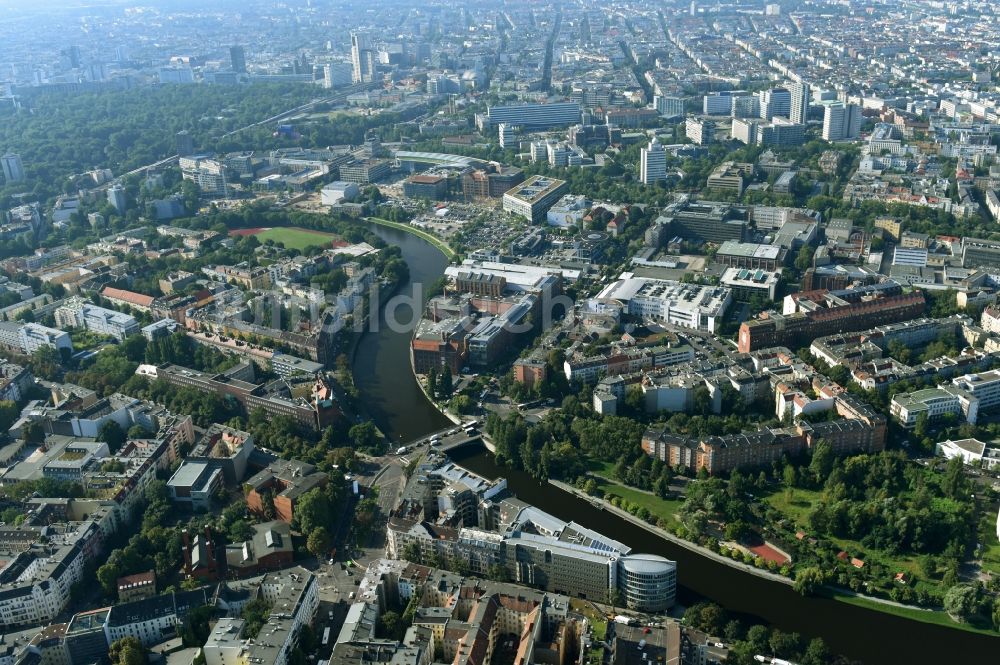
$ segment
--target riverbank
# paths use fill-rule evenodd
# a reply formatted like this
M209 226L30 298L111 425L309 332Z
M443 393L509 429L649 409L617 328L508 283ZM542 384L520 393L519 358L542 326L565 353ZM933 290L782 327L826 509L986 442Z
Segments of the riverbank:
M714 560L741 571L749 573L761 578L791 586L793 581L781 575L740 562L710 550L693 542L682 539L623 510L614 506L605 500L590 495L564 482L550 479L549 483L558 488L590 502L600 504L602 510L612 513L616 516L644 529L649 532L697 554Z
M649 532L701 556L709 558L744 573L748 573L766 580L790 586L794 586L794 581L790 578L737 561L692 542L681 538L643 520L611 504L606 500L592 496L564 482L550 479L548 482L559 489L591 502L600 504L601 508ZM986 635L996 636L997 632L956 622L943 611L916 607L885 599L877 598L830 586L824 586L819 594L836 601L867 608L924 623L928 623Z
M453 260L457 254L449 245L435 236L423 230L408 224L404 224L375 217L368 217L367 220L373 223L410 233L428 242L443 253L449 261Z

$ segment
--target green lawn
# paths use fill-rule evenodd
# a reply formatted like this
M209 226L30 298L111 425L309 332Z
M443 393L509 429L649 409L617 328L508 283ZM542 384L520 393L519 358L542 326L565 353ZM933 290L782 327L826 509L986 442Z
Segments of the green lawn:
M776 509L794 522L798 526L803 528L807 527L807 519L814 506L819 503L821 494L817 491L796 488L780 490L767 497L766 501Z
M604 615L596 611L589 602L579 599L574 598L570 600L571 609L587 617L590 622L593 629L593 639L596 641L602 641L606 638L608 620Z
M944 611L914 609L881 603L866 598L833 592L829 595L839 602L860 606L886 613L926 623L930 623L972 632L996 636L996 631L977 628L967 624L954 622Z
M996 574L1000 574L1000 543L994 542L991 544L986 544L982 559L982 567Z
M611 479L614 477L613 472L615 467L615 463L592 459L587 459L588 470L592 473Z
M658 517L667 520L675 519L675 514L683 504L683 501L674 499L662 499L652 494L597 478L598 486L603 492L606 499L610 500L614 495L630 502L646 508L649 512Z
M292 227L274 227L256 234L255 237L262 243L269 239L276 243L281 242L286 249L297 249L301 251L311 246L329 246L331 242L340 238L335 234Z

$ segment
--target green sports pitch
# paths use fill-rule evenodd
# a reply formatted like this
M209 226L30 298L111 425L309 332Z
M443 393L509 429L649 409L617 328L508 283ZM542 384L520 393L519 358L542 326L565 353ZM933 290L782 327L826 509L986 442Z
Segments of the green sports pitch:
M277 243L282 243L285 248L303 250L312 246L328 247L335 241L340 240L339 235L294 227L274 227L261 229L244 230L238 235L253 235L263 244L269 239Z

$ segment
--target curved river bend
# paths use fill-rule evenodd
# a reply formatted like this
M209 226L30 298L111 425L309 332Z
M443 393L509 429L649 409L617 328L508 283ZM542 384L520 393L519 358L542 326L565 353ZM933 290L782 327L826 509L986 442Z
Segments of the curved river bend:
M706 597L731 611L753 616L784 631L794 631L808 637L821 636L833 651L864 661L868 665L884 663L934 663L1000 663L1000 638L910 620L824 598L800 596L787 585L771 582L698 555L597 508L587 502L524 474L497 466L487 451L475 447L452 456L472 471L488 477L504 476L518 497L567 520L573 520L604 533L640 551L652 552L678 561L681 603L687 603ZM389 330L382 314L378 331L367 334L358 346L354 360L354 379L369 411L379 428L395 441L409 441L447 426L450 422L427 401L412 374L409 358L410 331ZM448 262L440 252L421 238L395 229L376 226L372 229L388 243L399 246L410 269L411 283L400 288L400 295L413 297L415 285L431 285L443 272Z

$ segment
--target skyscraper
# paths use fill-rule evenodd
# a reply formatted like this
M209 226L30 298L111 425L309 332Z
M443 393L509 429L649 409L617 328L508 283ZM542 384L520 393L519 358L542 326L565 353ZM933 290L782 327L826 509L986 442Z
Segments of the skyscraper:
M649 185L666 179L666 155L663 147L654 136L648 147L641 150L640 178L643 183Z
M14 153L7 153L0 160L0 164L6 183L13 183L22 181L26 178L21 159L19 155Z
M822 138L828 141L850 140L858 138L862 122L860 108L855 104L847 104L838 101L825 104Z
M765 120L770 121L776 116L788 117L790 113L791 101L791 95L788 89L782 87L762 91L758 93L760 98L760 117Z
M183 130L175 134L175 143L177 154L182 157L190 155L194 153L194 146L193 139L188 131Z
M332 62L324 65L323 69L324 75L324 88L336 88L352 84L353 69L351 64L344 62Z
M247 71L246 67L245 52L243 46L232 46L230 49L230 58L232 71L238 73L246 73Z
M794 123L806 125L809 111L809 104L811 92L808 84L804 82L792 82L788 87L790 95L790 106L789 119Z
M353 83L371 82L374 77L374 53L371 47L371 43L370 39L367 35L359 33L351 33L352 47Z
M119 184L115 184L110 187L107 192L107 199L119 214L124 214L126 207L126 195L125 188Z

